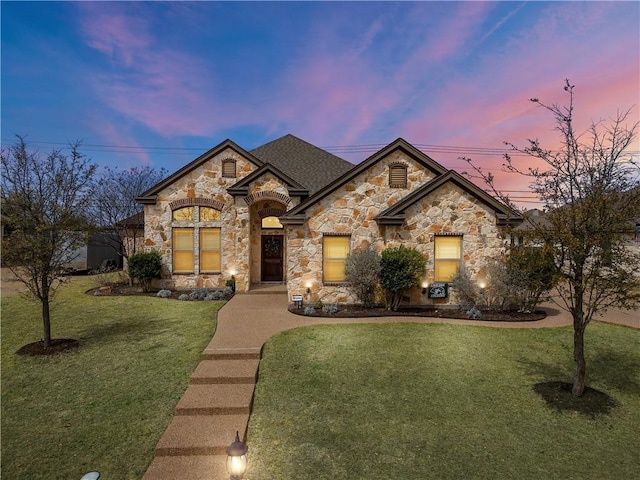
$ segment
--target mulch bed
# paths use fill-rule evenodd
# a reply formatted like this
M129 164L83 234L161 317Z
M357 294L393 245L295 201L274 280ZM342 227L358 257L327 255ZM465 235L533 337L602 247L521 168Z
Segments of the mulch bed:
M97 296L140 296L157 297L158 289L156 289L150 292L144 292L140 286L131 286L124 284L112 284L91 289L86 292L88 295ZM171 297L166 297L177 300L183 294L189 295L192 290L171 290ZM222 298L222 300L229 300L233 295Z
M572 385L568 383L559 381L549 381L535 384L532 389L546 402L549 407L559 412L575 412L593 418L603 415L607 415L615 408L620 405L617 401L605 393L589 387L585 387L583 395L579 397L572 395Z
M320 309L316 309L313 317L350 318L401 316L422 317L448 318L470 320L465 311L454 309L444 309L409 307L401 307L396 311L392 311L383 307L365 308L361 306L353 305L339 305L337 314L329 314L324 312ZM524 312L510 311L501 312L495 311L482 311L482 318L474 320L487 321L516 322L537 321L546 318L546 313L542 311L537 311L528 313ZM288 309L292 313L305 316L304 309L292 306Z
M50 347L46 348L45 349L43 340L25 345L15 352L19 355L39 356L42 355L51 355L79 347L79 341L75 339L52 339Z

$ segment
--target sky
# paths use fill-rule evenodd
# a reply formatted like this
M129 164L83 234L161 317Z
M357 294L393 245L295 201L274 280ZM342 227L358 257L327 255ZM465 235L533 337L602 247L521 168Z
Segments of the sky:
M579 132L632 106L631 123L640 117L640 2L95 2L1 2L1 134L3 147L15 141L16 134L25 136L29 146L44 152L82 140L82 151L98 164L123 169L145 165L174 171L228 138L248 150L290 133L356 164L401 136L443 165L461 172L470 168L459 157L465 156L496 176L499 188L511 191L514 200L533 205L526 179L500 173L505 141L524 147L528 138L537 138L553 149L559 140L551 114L528 100L533 97L550 104L566 105L565 78L575 85L575 117ZM636 140L629 151L639 158L640 143ZM523 166L531 159L517 157Z

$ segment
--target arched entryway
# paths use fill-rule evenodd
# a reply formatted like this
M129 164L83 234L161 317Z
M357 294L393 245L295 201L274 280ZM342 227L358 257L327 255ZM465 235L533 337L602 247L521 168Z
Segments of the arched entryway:
M274 196L257 198L250 204L250 216L251 226L250 230L251 240L251 284L266 283L284 283L286 279L286 242L283 227L277 218L286 212L287 201L279 194L278 199Z

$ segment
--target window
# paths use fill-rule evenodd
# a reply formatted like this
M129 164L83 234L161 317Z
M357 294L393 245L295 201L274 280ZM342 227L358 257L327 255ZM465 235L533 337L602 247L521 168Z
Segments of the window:
M189 273L194 271L193 249L194 243L194 228L173 228L173 272Z
M200 207L200 222L215 221L220 221L220 211L210 207Z
M220 247L221 243L220 234L220 228L200 228L200 272L217 272L221 271L221 266Z
M345 269L346 259L349 252L350 236L325 236L323 239L323 276L325 282L345 282Z
M461 265L462 247L462 236L435 236L435 281L442 282L449 282L457 272Z
M209 206L202 206L195 205L175 209L171 214L174 222L172 233L173 267L172 273L217 272L221 272L221 230L220 226L221 216L220 210Z
M402 164L392 164L389 168L389 186L395 188L406 188L407 184L407 169L406 165Z
M185 207L174 210L172 217L174 221L194 221L194 207L190 206L191 207Z
M236 176L236 161L232 159L227 159L222 161L222 176L224 177L228 177L235 178Z
M283 227L278 218L278 217L274 216L270 216L262 219L261 225L263 229L282 229Z

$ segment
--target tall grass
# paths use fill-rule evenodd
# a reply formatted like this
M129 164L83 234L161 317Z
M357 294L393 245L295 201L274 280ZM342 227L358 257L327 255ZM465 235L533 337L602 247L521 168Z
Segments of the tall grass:
M83 293L93 286L91 276L73 282L61 290L53 311L53 338L74 338L80 341L79 349L48 357L28 357L15 355L16 350L23 345L40 339L42 322L37 304L17 295L2 298L2 381L2 479L78 479L89 470L100 471L105 479L140 479L153 457L155 445L171 420L175 405L186 388L189 377L215 330L217 312L223 302L185 302L149 297L95 297Z

